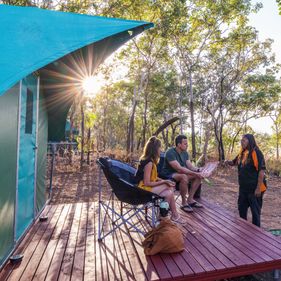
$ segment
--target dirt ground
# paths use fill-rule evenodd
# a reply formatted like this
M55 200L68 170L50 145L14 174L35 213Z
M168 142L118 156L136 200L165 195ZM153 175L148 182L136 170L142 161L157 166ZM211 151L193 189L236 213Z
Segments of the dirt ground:
M56 164L56 167L53 180L53 187L51 204L92 201L98 199L98 170L94 160L93 159L90 166L86 165L81 172L77 163L71 166L62 162ZM237 179L237 172L234 167L224 168L219 168L210 179L210 183L203 182L202 191L202 196L208 200L238 214L237 207L238 186ZM264 197L262 213L262 227L266 230L281 228L281 181L280 177L272 176L268 178L268 189ZM272 276L272 272L262 274L231 279L231 281L269 281L274 280ZM103 180L102 185L107 185ZM251 220L250 211L249 213L249 220Z

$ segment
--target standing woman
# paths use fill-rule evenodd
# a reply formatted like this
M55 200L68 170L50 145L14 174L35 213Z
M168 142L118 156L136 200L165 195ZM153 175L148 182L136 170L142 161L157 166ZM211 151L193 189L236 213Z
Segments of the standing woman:
M265 165L264 157L257 145L254 136L251 134L244 134L241 140L241 150L234 160L230 161L226 161L227 164L232 166L237 165L238 167L239 193L238 204L239 216L247 221L247 216L248 208L250 207L252 214L252 223L260 228L260 219L263 200L263 195L266 190L265 172L266 168Z
M165 180L158 178L157 169L157 164L160 158L161 146L161 141L157 138L153 136L147 142L144 148L143 154L140 159L140 163L137 170L136 174L136 178L139 187L143 189L164 197L169 204L172 213L171 218L172 221L180 223L184 223L181 217L177 211L174 197L174 193L175 183L169 180Z

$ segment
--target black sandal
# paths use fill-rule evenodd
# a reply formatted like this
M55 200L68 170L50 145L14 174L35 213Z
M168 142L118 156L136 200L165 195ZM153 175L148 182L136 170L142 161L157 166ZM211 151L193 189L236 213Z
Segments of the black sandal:
M191 207L200 208L203 208L203 205L196 201L195 201L191 203L189 203L190 208Z
M184 211L185 212L189 213L193 212L193 211L192 207L188 204L185 205L180 207L180 209Z

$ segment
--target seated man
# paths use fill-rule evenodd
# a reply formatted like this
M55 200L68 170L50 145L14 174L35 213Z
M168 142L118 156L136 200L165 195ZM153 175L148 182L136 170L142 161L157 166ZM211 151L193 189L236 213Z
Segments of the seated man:
M175 139L175 147L169 148L166 152L164 158L164 162L163 167L161 173L161 177L173 180L179 183L179 187L182 200L182 204L181 209L187 212L191 212L193 211L192 207L196 207L199 208L203 206L200 203L194 200L194 195L199 187L201 183L202 176L200 173L200 168L193 166L189 159L189 156L187 152L187 145L188 147L187 137L184 135L178 135ZM188 192L188 185L191 181L191 187L188 198L186 196Z

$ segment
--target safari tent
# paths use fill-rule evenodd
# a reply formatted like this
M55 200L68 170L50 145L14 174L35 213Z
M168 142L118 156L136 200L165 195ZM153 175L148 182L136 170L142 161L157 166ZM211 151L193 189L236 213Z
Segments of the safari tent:
M99 64L109 55L127 41L146 29L153 27L151 23L61 12L45 10L33 7L21 7L0 5L0 31L1 35L0 56L0 174L0 267L24 235L29 227L44 207L47 201L45 187L47 148L47 141L62 141L64 136L67 114L76 95L81 93L81 80L87 76L92 75Z

